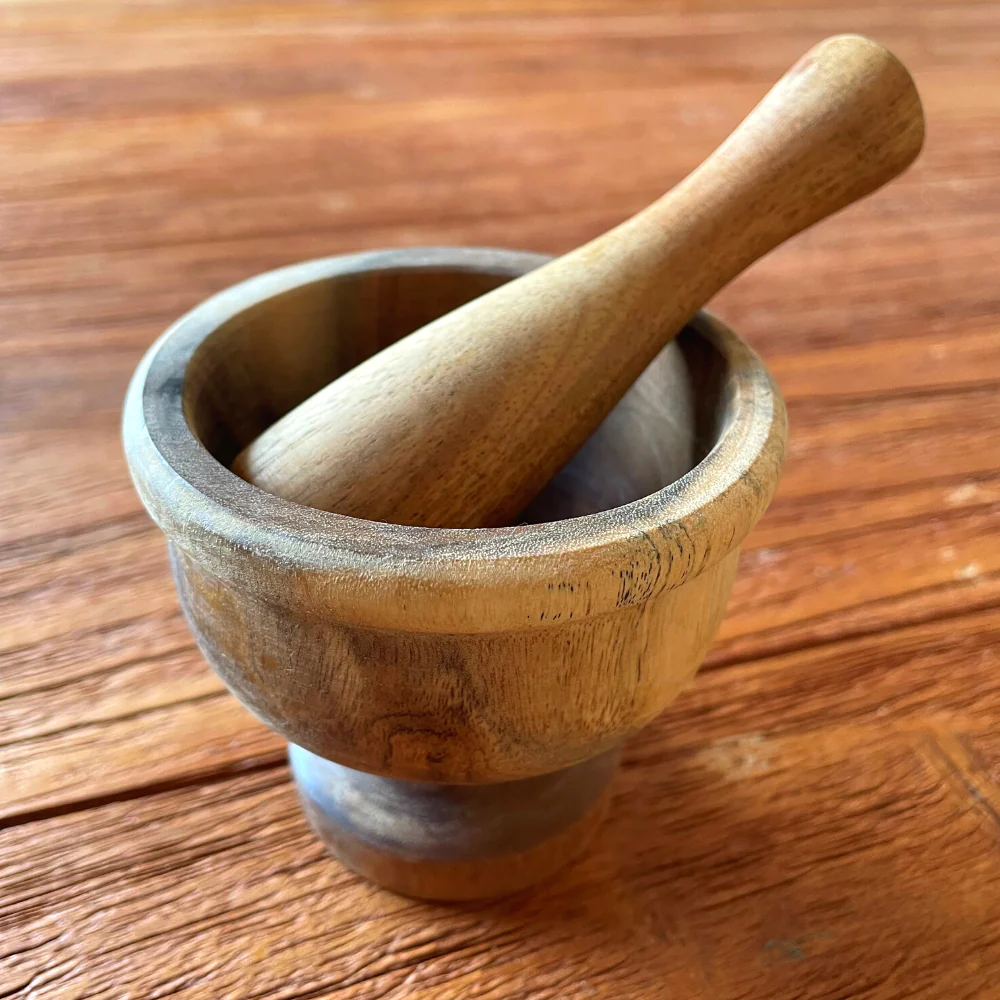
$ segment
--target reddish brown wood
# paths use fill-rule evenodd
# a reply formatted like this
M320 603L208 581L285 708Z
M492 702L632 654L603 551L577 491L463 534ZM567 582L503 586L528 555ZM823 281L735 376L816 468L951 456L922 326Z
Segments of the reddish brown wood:
M1000 16L994 6L962 0L846 6L832 1L422 0L360 4L4 1L0 6L0 877L0 994L46 997L100 996L585 997L988 997L1000 973L1000 740L997 387L1000 382L1000 205L996 137L1000 123ZM911 65L928 112L928 142L919 164L896 185L758 264L712 306L766 356L789 401L793 448L773 508L748 541L729 615L699 681L629 750L612 815L590 859L531 898L463 909L418 905L375 891L325 859L299 816L276 739L244 713L205 668L179 618L159 536L142 513L120 459L118 420L128 374L167 322L224 284L296 259L369 247L454 242L564 252L639 208L693 167L801 50L834 31L864 31Z

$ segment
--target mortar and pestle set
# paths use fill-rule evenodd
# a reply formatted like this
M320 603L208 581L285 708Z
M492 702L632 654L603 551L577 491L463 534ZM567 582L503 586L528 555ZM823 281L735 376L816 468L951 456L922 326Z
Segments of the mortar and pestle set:
M674 190L622 225L563 258L489 249L417 249L366 253L307 262L253 278L208 300L179 321L150 349L133 378L125 408L124 437L131 473L143 502L166 536L183 610L205 656L244 706L290 741L291 766L306 813L318 835L349 867L400 893L442 899L485 897L519 890L556 870L580 852L603 814L621 743L656 717L692 678L716 631L734 578L739 546L772 499L784 456L786 428L783 400L760 359L727 327L698 308L749 264L798 232L881 186L914 160L924 136L919 98L905 69L885 50L861 36L840 36L820 44L794 66L728 140Z

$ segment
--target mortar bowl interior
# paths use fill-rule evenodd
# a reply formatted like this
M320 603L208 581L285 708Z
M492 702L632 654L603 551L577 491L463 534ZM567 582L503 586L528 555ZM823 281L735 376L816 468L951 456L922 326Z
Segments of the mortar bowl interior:
M189 427L213 458L226 467L241 449L274 422L326 384L401 337L546 260L530 254L482 254L469 256L463 263L380 265L377 271L358 270L303 285L250 306L236 321L219 326L204 339L188 363L183 384L183 408ZM535 523L591 514L622 506L671 485L697 465L717 441L726 412L719 388L726 375L726 360L712 342L690 327L663 350L610 418L519 518L521 523Z

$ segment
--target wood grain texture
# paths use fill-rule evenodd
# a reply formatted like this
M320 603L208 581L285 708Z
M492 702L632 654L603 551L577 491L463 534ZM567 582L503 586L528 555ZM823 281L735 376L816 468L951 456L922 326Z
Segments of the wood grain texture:
M27 997L120 996L439 997L901 997L988 997L1000 970L997 858L1000 682L996 659L1000 466L995 435L1000 333L995 274L1000 251L1000 17L994 5L954 0L846 5L826 0L535 0L328 4L2 2L0 12L0 686L3 726L0 750L0 992ZM918 164L894 186L760 262L711 306L765 356L787 397L793 436L783 484L767 516L747 541L728 619L698 681L630 750L610 822L588 860L534 897L464 910L412 904L371 889L324 858L293 801L279 742L227 697L188 643L156 529L146 522L120 458L118 419L128 377L145 348L177 315L226 284L301 258L385 246L459 242L565 252L642 207L696 165L802 50L836 31L861 31L889 46L912 68L929 117L928 142Z

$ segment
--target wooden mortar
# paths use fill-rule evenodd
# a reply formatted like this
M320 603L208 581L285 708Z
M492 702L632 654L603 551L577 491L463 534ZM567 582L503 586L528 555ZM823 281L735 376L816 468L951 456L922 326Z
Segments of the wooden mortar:
M291 765L308 818L323 840L347 865L395 891L434 899L476 898L516 891L555 871L582 849L603 812L620 743L655 718L692 678L719 624L734 577L739 545L766 507L777 484L785 446L785 410L779 393L759 358L725 326L702 312L662 351L593 436L523 515L530 523L490 529L424 528L368 521L309 508L263 492L227 469L234 456L269 425L333 378L418 327L548 260L540 255L482 249L416 249L361 254L308 262L257 277L211 298L182 319L151 348L135 375L125 404L124 437L130 470L142 500L166 535L183 610L205 656L245 707L291 742Z

